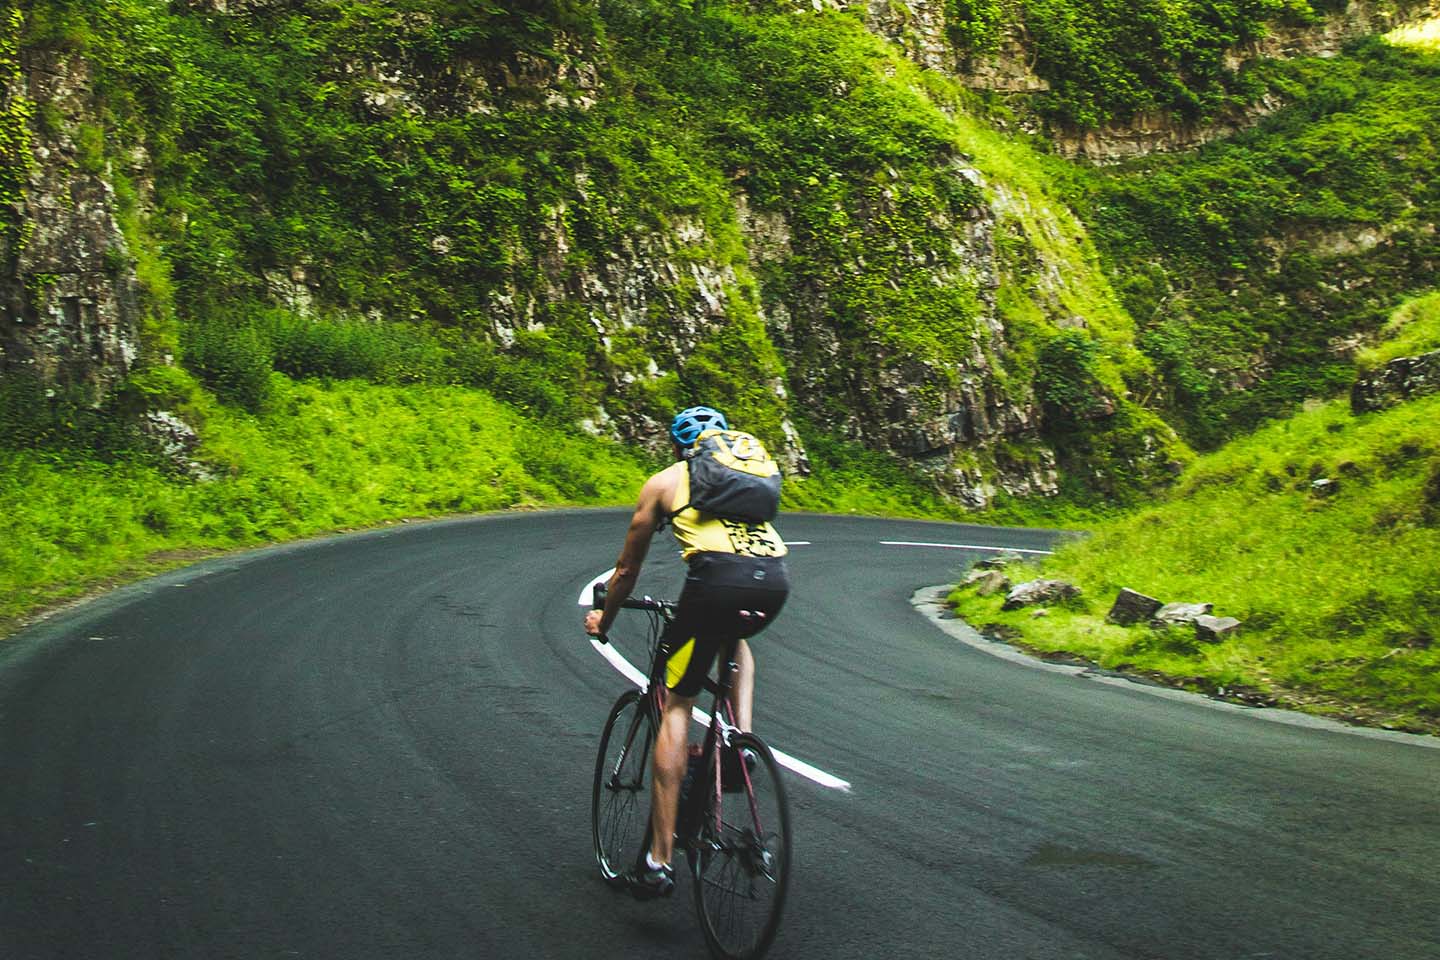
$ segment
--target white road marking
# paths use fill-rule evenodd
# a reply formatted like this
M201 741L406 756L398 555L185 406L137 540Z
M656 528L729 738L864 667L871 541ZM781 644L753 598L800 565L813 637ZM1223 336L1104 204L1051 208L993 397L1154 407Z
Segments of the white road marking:
M954 549L984 551L1009 552L1024 554L1051 555L1054 551L1008 547L1003 547L927 542L894 541L882 540L881 545Z
M846 792L851 790L850 783L772 746L771 751L777 763L822 786ZM647 687L648 677L632 664L614 648L613 644L601 643L597 638L589 637L592 647L619 673L642 690ZM588 582L581 592L578 601L580 606L589 608L593 601L593 588L597 583L606 582L614 572L613 568ZM709 714L696 707L691 710L694 720L703 727L709 723Z
M596 585L603 583L607 583L614 572L613 567L589 581L582 590L577 602L581 606L589 608L593 603L593 592Z

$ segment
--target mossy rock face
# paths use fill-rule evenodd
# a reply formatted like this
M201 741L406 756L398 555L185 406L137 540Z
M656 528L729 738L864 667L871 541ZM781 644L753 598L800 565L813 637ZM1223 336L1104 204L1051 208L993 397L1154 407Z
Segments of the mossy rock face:
M22 22L17 12L0 16L0 187L0 262L8 268L0 272L0 374L36 376L56 390L85 392L97 403L121 381L143 350L139 291L113 188L104 175L102 108L96 96L91 65L78 53L24 48L17 43Z
M702 399L720 406L802 464L795 419L910 460L941 489L984 504L992 492L1053 493L1055 458L1038 436L1030 333L1009 330L1015 302L1043 332L1074 310L1062 289L1083 256L1057 267L1057 239L1077 232L1022 189L1000 185L957 147L956 119L932 99L920 74L852 17L658 4L632 23L629 7L600 15L568 7L530 18L389 15L382 7L226 5L223 20L128 0L113 10L85 12L41 3L31 33L36 56L80 56L107 100L103 116L42 102L45 130L76 138L74 176L112 176L125 244L109 245L109 271L130 287L152 354L176 354L214 390L254 411L266 404L267 365L294 377L362 377L383 383L456 381L486 388L535 417L574 423L664 452L662 424L673 407ZM180 83L175 65L204 63L205 84ZM141 35L159 41L164 66L148 61ZM401 346L399 329L413 330L414 348Z
M1340 154L1320 148L1352 126L1430 136L1428 64L1372 51L1262 78L1300 105L1235 149L1104 174L1066 168L995 130L973 95L869 31L862 11L719 3L543 4L521 18L502 6L483 12L323 2L180 7L139 0L88 7L36 0L18 51L87 63L101 110L86 114L37 99L34 122L5 128L72 144L51 154L52 171L111 191L115 241L92 245L80 286L36 260L27 288L6 298L52 317L103 292L131 317L131 352L188 363L217 390L224 379L207 325L229 322L285 338L254 344L246 404L264 404L263 358L290 376L361 376L388 383L455 382L483 388L537 417L664 449L662 423L675 406L702 398L723 406L801 463L799 423L905 459L914 473L968 502L1073 488L1110 498L1165 479L1184 449L1164 421L1209 444L1294 399L1348 385L1343 365L1321 355L1435 263L1427 194L1410 206L1390 200L1406 184L1431 182L1429 152L1350 136ZM972 54L1005 46L995 4L893 4L882 18L934 37L938 11L976 24ZM276 307L322 324L351 354L319 359L293 330L254 319ZM1113 54L1131 25L1098 24L1078 47L1092 66ZM1366 218L1374 249L1331 251L1327 238ZM1323 287L1333 256L1374 283ZM362 323L413 337L414 349L352 334ZM1027 7L1025 17L1059 25L1069 2ZM1281 9L1272 3L1225 15L1261 24ZM1310 202L1290 181L1314 176L1330 191ZM1295 138L1318 166L1277 146L1281 134ZM1195 36L1197 64L1225 46ZM1337 110L1301 97L1309 85ZM126 347L101 360L122 370ZM1111 92L1099 73L1092 105Z
M1351 409L1356 413L1372 412L1403 401L1440 392L1440 350L1413 357L1402 357L1391 360L1380 370L1357 377L1351 393Z

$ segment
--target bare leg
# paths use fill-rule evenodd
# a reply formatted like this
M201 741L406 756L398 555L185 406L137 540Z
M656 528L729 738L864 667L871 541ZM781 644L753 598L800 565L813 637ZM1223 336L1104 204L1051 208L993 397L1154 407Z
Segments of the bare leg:
M695 698L680 697L671 690L667 695L653 752L652 803L651 819L652 831L651 857L658 863L670 864L673 854L673 838L678 809L679 790L687 764L688 729L690 714Z
M737 671L732 679L731 704L734 710L737 726L743 732L753 731L753 699L755 675L755 662L747 640L740 639L737 646L736 657Z

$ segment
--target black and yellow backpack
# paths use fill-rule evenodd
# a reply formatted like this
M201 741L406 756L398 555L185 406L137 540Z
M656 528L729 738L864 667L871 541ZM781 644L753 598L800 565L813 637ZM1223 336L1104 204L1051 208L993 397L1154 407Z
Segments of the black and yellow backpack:
M764 523L773 520L778 512L782 479L780 468L759 440L750 434L733 430L710 429L701 433L687 454L690 490L690 502L672 513L672 517L688 507L717 517L748 523Z

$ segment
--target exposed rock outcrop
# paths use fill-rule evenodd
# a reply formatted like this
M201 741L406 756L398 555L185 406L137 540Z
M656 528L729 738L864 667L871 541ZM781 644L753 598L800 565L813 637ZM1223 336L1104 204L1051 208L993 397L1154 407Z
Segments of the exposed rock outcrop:
M736 260L733 239L699 216L674 216L648 230L632 230L601 254L576 257L564 200L550 202L533 234L507 239L517 278L489 288L487 308L473 321L501 351L523 349L525 336L564 321L566 345L586 354L604 382L603 396L585 426L630 441L664 443L652 400L664 384L685 378L699 350L744 326L741 339L762 343L747 360L748 387L769 393L780 413L796 412L823 429L909 461L960 502L983 507L999 494L1053 495L1059 487L1057 460L1040 436L1042 413L1023 363L1017 376L997 292L1007 276L999 247L1028 250L1025 294L1055 327L1083 324L1063 307L1068 268L1043 251L1074 240L1067 235L1032 244L1024 231L1047 220L1002 184L987 183L969 159L956 154L944 173L958 190L979 197L968 209L937 208L919 237L888 237L885 223L903 218L904 184L897 172L842 212L860 237L890 244L893 261L879 281L897 288L918 278L935 289L961 292L954 314L970 326L928 353L886 330L886 315L841 318L831 304L834 291L871 268L864 262L876 245L857 243L853 263L808 256L780 208L757 209L736 189L735 222L746 248ZM27 66L24 95L45 105L50 125L35 124L36 169L24 206L34 234L0 279L0 365L32 368L49 381L83 382L99 392L122 378L139 354L137 285L101 150L76 138L102 129L84 60L40 51ZM402 116L426 119L443 112L489 115L503 108L588 110L604 93L604 73L581 41L555 36L552 57L513 51L490 62L409 63L400 49L338 66L334 82L358 88L360 108L379 120ZM869 19L929 67L953 67L939 0L869 3ZM257 278L275 302L303 314L321 312L324 263L268 263ZM239 17L283 5L277 0L189 0L195 11ZM767 438L792 471L804 472L808 460L793 422L781 419L782 444ZM431 250L444 257L452 239L440 231L427 238ZM574 184L579 198L587 195L586 171L579 170ZM789 272L805 280L785 287L772 277ZM805 0L796 9L841 6Z
M1081 590L1073 584L1064 581L1049 579L1037 579L1016 585L1007 594L1001 609L1012 610L1025 606L1066 600L1079 596Z
M139 353L137 287L131 257L116 217L116 201L96 145L77 141L83 130L99 123L88 64L78 56L39 51L23 56L23 90L7 90L7 95L45 104L48 123L34 123L32 146L34 160L21 209L29 227L24 240L0 268L0 373L34 372L43 382L87 387L98 394L123 377Z
M1134 624L1148 620L1163 606L1162 601L1127 588L1122 588L1107 616L1108 621L1122 625Z
M936 0L868 0L866 8L866 21L872 30L890 40L907 53L908 57L923 66L952 73L956 68L956 58L953 46L946 36L945 4Z
M1285 100L1269 95L1252 104L1236 108L1203 123L1188 122L1164 113L1144 113L1127 119L1090 128L1043 125L1034 118L1024 124L1031 131L1045 126L1059 154L1105 165L1157 153L1189 150L1236 134L1284 106ZM1386 32L1399 26L1440 16L1440 2L1429 0L1353 0L1313 25L1273 23L1264 36L1231 48L1223 59L1226 70L1237 72L1260 60L1302 57L1334 57L1350 42L1360 37ZM1029 52L1019 28L1012 28L995 51L959 67L963 81L973 88L1008 94L1028 95L1049 89L1045 80L1034 73ZM918 0L905 6L942 7L940 0ZM924 64L940 68L943 58Z
M1359 375L1351 390L1351 408L1353 413L1358 414L1375 411L1409 399L1440 392L1440 350L1419 355L1393 359L1380 369Z

